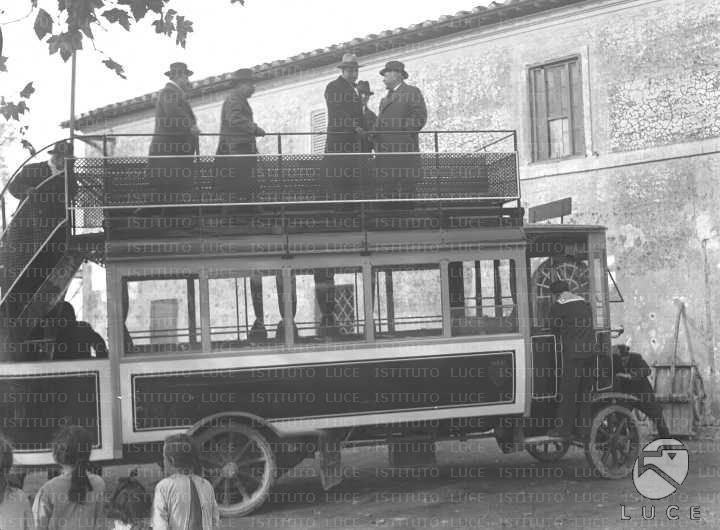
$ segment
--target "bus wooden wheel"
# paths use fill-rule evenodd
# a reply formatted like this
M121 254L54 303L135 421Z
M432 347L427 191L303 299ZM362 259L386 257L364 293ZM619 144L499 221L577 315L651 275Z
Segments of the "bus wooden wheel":
M638 425L632 410L620 405L609 405L601 408L594 414L588 438L585 442L585 452L586 458L590 465L604 478L617 479L625 478L631 473L639 451L639 434Z
M530 445L526 448L527 452L537 460L544 463L549 463L558 461L568 452L570 445L569 441L553 440Z
M237 516L249 514L260 507L266 500L270 492L277 474L277 464L276 457L267 438L258 430L240 423L229 424L201 431L194 436L200 452L203 475L213 486L221 516Z

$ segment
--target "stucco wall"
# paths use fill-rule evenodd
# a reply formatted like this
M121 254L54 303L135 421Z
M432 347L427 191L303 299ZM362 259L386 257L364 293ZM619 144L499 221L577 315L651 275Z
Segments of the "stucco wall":
M703 324L705 296L701 242L720 221L717 207L718 186L715 182L720 159L711 152L719 149L720 49L720 4L712 0L698 0L691 2L639 0L635 2L594 1L558 10L403 50L389 50L362 59L361 79L369 80L376 94L370 104L376 108L384 91L378 71L387 59L404 59L410 74L408 82L423 89L429 109L428 129L518 129L524 204L531 205L572 195L574 213L569 222L605 224L608 228L608 254L612 257L617 278L626 300L624 306L613 305L613 324L623 323L636 349L661 359L672 334L673 296L683 296L688 300L690 317ZM582 65L586 153L567 161L535 164L530 160L530 124L527 70L528 66L579 54ZM338 73L333 67L297 77L260 84L252 102L257 123L270 132L308 131L311 111L323 107L323 88ZM222 93L196 105L200 128L205 132L218 132ZM715 242L711 240L709 258L711 287L717 294L720 256ZM134 123L106 124L115 130L152 130L152 113L146 113ZM472 150L480 141L467 135L441 141L441 148ZM122 141L116 154L146 154L148 143ZM296 138L283 143L284 152L307 151L308 138ZM261 152L275 152L275 139L260 141ZM203 140L203 152L215 152L214 138ZM714 315L720 315L718 303L712 300ZM703 346L696 342L696 348L705 355Z

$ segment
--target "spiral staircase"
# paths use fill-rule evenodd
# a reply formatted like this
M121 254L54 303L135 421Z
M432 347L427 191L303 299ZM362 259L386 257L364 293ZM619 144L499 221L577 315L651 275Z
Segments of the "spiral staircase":
M52 143L26 160L15 172L0 193L0 212L2 219L2 231L0 235L0 361L16 361L29 360L22 344L32 338L38 338L38 328L49 311L63 300L70 283L85 260L102 261L101 240L94 234L88 237L73 235L69 229L69 214L65 201L65 171L56 173L36 187L35 192L24 198L10 216L7 210L10 186L28 164L37 162L37 156L56 143Z

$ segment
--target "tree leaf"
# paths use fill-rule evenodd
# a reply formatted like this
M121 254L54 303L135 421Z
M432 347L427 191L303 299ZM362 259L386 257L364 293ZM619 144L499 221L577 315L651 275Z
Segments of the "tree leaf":
M123 5L129 5L133 16L136 21L138 21L144 17L148 10L147 0L118 0L118 4Z
M163 5L164 3L168 1L169 0L147 0L147 3L148 9L154 12L159 14L162 13Z
M38 0L31 0L32 9L33 8L37 8L38 2Z
M114 8L109 10L102 13L102 16L106 18L110 22L119 24L128 31L130 30L130 21L128 13L126 11L116 8Z
M52 33L53 21L52 17L43 9L40 9L36 18L34 25L34 30L38 38L38 39L42 40L46 35Z
M7 67L6 65L7 57L3 56L0 56L0 72L7 72Z
M8 102L3 101L0 105L0 112L5 118L8 122L11 118L17 121L19 120L19 115L23 114L27 111L29 111L29 108L23 100L18 103Z
M128 79L124 74L124 67L110 58L107 59L102 61L105 66L110 69L114 71L117 75L123 79Z
M162 16L157 20L153 22L153 26L155 26L156 33L171 36L175 30L175 26L173 22L173 18L176 13L177 12L171 9L165 13L164 17Z
M62 33L58 35L54 35L49 38L47 42L49 47L49 52L51 55L56 53L59 51L64 61L67 61L72 55L73 51L82 49L82 34L77 30L74 31Z
M35 91L34 87L32 82L29 82L20 93L21 97L26 99L30 97Z
M244 0L231 0L231 4L238 3L239 3L244 6Z
M36 152L36 150L32 144L27 140L22 138L21 143L22 147L29 151L29 152L31 156L35 156Z
M186 43L186 38L188 33L193 32L193 25L192 21L188 20L183 16L178 15L176 19L177 30L176 43L185 49Z

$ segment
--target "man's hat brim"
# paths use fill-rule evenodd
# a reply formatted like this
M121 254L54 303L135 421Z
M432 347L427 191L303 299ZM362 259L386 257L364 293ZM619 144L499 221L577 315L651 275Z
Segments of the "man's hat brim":
M181 71L185 73L189 76L191 76L195 73L191 70L187 69L182 69L184 70L170 70L164 73L167 77L171 77Z
M390 71L400 72L406 80L409 76L409 75L404 69L390 68L383 68L380 72L381 76Z

